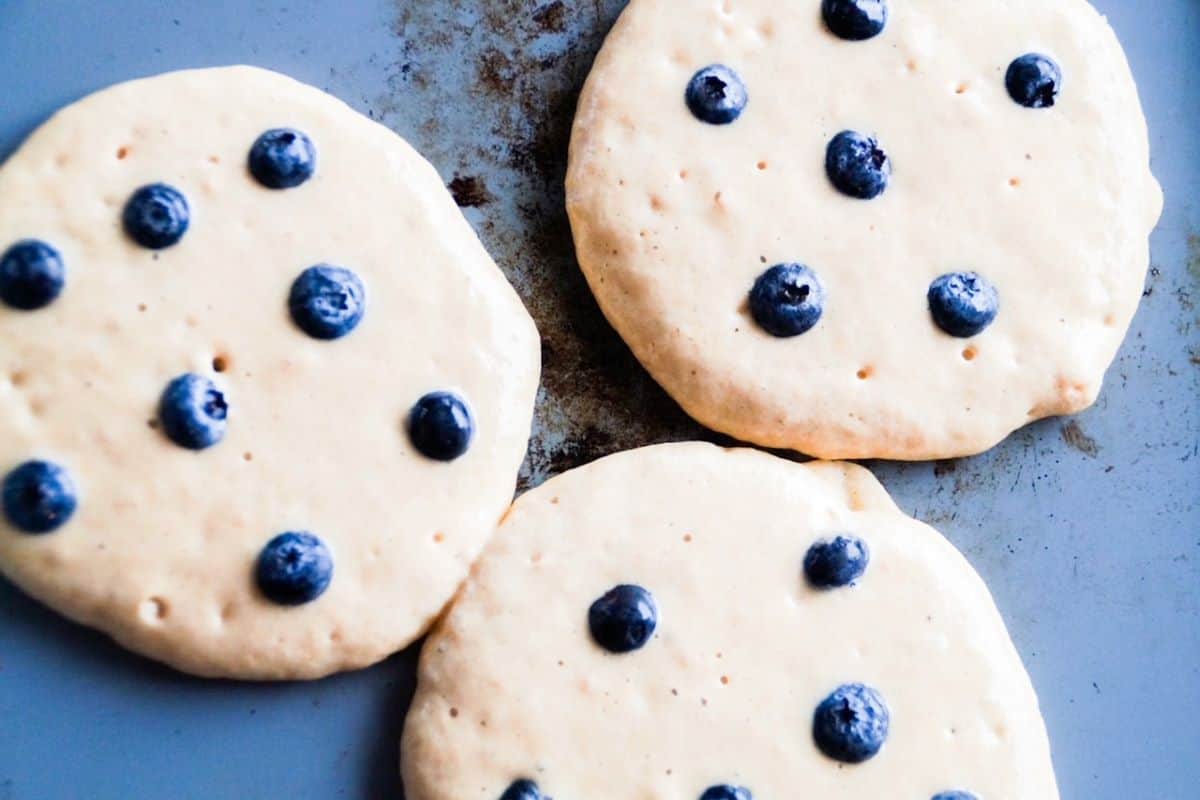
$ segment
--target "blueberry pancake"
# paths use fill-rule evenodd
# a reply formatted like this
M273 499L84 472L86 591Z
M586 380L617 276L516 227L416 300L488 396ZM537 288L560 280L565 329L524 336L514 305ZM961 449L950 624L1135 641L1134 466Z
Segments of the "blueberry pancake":
M446 193L436 172L401 139L322 92L265 70L238 67L175 73L116 86L58 112L0 170L0 571L30 594L78 621L101 629L129 648L198 675L264 679L311 678L375 662L419 637L455 590L507 506L527 441L539 365L538 339L531 320Z
M517 501L449 611L424 645L417 693L403 733L402 762L407 800L532 800L615 797L672 800L769 800L773 798L960 800L1056 800L1058 796L1046 734L1034 691L985 585L953 546L935 531L903 514L867 470L839 462L800 465L751 450L722 450L706 444L671 444L622 453L555 478Z
M1149 169L1147 130L1130 70L1113 30L1082 0L632 0L598 57L579 104L571 148L566 194L580 263L602 309L652 375L696 420L739 439L827 458L937 459L981 452L1030 420L1079 411L1092 404L1137 307L1148 262L1148 235L1161 213L1161 192Z

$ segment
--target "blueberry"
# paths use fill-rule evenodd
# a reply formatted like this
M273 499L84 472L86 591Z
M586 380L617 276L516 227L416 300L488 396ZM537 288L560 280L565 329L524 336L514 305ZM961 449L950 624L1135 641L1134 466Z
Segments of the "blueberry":
M879 196L887 189L891 173L891 161L876 139L854 131L847 130L839 133L829 142L826 154L826 171L830 180L839 192L858 199L869 200Z
M322 264L305 269L292 284L288 300L289 309L293 320L300 329L313 338L324 340L338 339L352 332L362 320L366 305L366 291L362 280L352 270L332 265Z
M62 292L65 282L65 268L58 250L41 241L29 239L17 242L0 256L0 301L15 309L28 311L43 308L55 300Z
M832 539L819 541L811 546L804 559L804 571L809 582L815 587L823 589L837 588L851 585L863 576L871 559L869 549L865 541L857 537L839 535Z
M931 800L978 800L977 796L968 792L955 790L940 793L934 796Z
M500 797L499 800L552 800L544 796L535 782L527 779L520 779L513 782Z
M749 305L752 316L758 325L773 336L784 338L803 334L815 326L823 314L825 291L822 283L814 271L805 265L793 263L786 263L771 267L757 279L749 294Z
M433 460L450 462L465 454L473 438L475 427L473 416L464 399L454 393L438 391L427 394L418 400L410 412L407 426L410 439L415 448L424 456Z
M739 75L726 65L714 64L699 70L689 81L685 95L687 106L695 117L704 122L715 125L723 125L732 123L740 117L749 101L745 85Z
M4 514L13 527L30 534L41 534L54 531L69 521L77 506L77 493L72 477L66 469L54 463L43 461L28 461L15 468L6 477L1 491Z
M987 328L996 318L999 308L998 290L987 279L974 272L956 272L943 275L933 281L928 291L928 303L934 322L946 333L959 338L969 338L977 335Z
M265 187L272 189L285 189L297 187L312 177L316 168L316 149L310 138L303 132L290 128L278 128L265 131L254 143L248 155L248 167L254 178Z
M125 231L133 240L145 248L157 250L172 246L182 238L188 229L190 221L190 210L186 197L178 190L166 184L158 183L142 187L133 193L125 206L122 219Z
M1048 56L1034 53L1030 53L1017 58L1009 65L1005 80L1007 90L1012 99L1019 104L1031 108L1048 108L1054 106L1062 85L1062 73L1058 64Z
M888 735L890 714L882 697L876 690L861 684L848 684L840 687L817 707L813 720L813 736L818 747L826 756L841 762L855 764L864 762L874 757L882 748Z
M822 13L824 20L830 31L841 39L853 41L867 40L876 36L883 31L888 21L889 11L887 0L822 0Z
M171 441L182 447L193 450L203 450L220 442L224 436L227 424L228 406L224 395L210 379L190 373L175 378L168 384L161 397L159 405L159 417L162 430Z
M725 784L708 787L700 797L700 800L752 800L752 793L744 787Z
M324 542L315 535L305 532L285 532L271 539L260 553L256 567L256 582L263 595L276 604L291 606L301 605L315 600L326 591L331 581L333 570L332 556Z
M653 596L644 588L634 585L618 585L594 602L589 608L588 621L592 637L599 646L613 653L625 653L639 649L645 645L653 634L657 626L658 611Z

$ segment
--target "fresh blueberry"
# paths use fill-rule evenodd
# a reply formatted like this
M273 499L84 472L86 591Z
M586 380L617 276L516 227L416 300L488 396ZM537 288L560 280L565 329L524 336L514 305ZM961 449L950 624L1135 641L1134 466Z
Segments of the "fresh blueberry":
M840 687L817 707L813 720L813 736L818 747L826 756L841 762L855 764L865 762L878 754L887 739L890 722L890 714L882 696L874 689L861 684L848 684Z
M20 310L36 310L47 306L59 296L65 284L65 268L59 252L51 246L41 241L32 239L17 242L0 256L0 301L13 308Z
M474 417L464 399L452 392L432 392L422 397L413 407L408 418L408 433L415 448L425 457L439 461L453 461L467 452L475 431Z
M635 585L618 585L593 603L589 609L588 620L592 637L599 646L613 653L625 653L639 649L647 643L657 627L658 610L653 597L646 589Z
M891 172L891 161L876 139L854 131L847 130L839 133L829 142L826 154L826 171L830 180L839 192L858 199L869 200L879 196L888 188Z
M793 263L786 263L771 267L757 279L749 294L749 305L752 317L760 327L772 335L781 338L792 337L805 333L815 326L823 314L825 291L822 283L814 271L805 265Z
M739 75L726 65L714 64L699 70L689 81L685 95L687 106L695 117L706 123L717 125L729 124L737 120L743 112L748 102L748 95L745 85Z
M934 796L931 800L978 800L977 796L968 792L955 790L940 793Z
M66 469L54 463L43 461L30 461L22 464L10 472L5 479L1 490L4 514L12 526L26 533L37 534L52 532L68 522L77 507L77 493L72 477Z
M331 581L333 570L332 556L324 542L315 535L305 532L285 532L271 539L260 553L256 567L256 582L263 595L276 604L291 606L301 605L313 601L325 592Z
M182 447L193 450L203 450L220 442L224 436L227 424L228 406L224 395L210 379L190 373L175 378L168 384L161 397L159 405L159 417L162 430L171 441Z
M710 787L700 796L700 800L752 800L752 793L745 787L724 784Z
M254 143L248 155L248 167L255 179L264 186L271 189L285 189L297 187L307 181L315 173L317 156L314 144L304 132L290 128L279 128L266 131Z
M550 800L552 799L544 796L535 782L527 779L519 779L511 784L500 797L500 800Z
M869 549L865 541L857 537L838 535L832 539L819 541L811 546L804 559L804 571L809 582L815 587L823 589L839 588L853 584L863 576L868 566L870 559Z
M177 189L162 182L141 187L132 194L123 211L123 223L126 233L136 242L145 248L157 250L172 246L182 238L188 229L190 221L190 209L186 197Z
M298 276L291 286L288 303L292 319L298 327L311 337L323 340L339 339L353 331L361 321L366 308L366 291L363 282L353 271L342 267L322 264L307 269Z
M997 287L976 272L956 272L943 275L933 281L928 291L928 302L934 322L946 333L959 338L969 338L977 335L987 328L996 318L999 308L999 300Z
M872 38L882 32L888 22L889 12L887 0L822 0L822 13L829 30L841 39L853 41L860 41Z
M1007 90L1014 101L1023 106L1031 108L1048 108L1054 106L1062 85L1062 72L1058 64L1048 56L1035 53L1029 53L1014 60L1008 68L1005 80Z

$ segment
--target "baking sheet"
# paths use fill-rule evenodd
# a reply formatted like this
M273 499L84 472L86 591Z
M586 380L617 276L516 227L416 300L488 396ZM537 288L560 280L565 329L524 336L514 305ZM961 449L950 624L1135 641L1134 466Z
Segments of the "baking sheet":
M1036 423L984 456L955 462L871 465L905 509L938 527L960 546L991 586L1043 700L1064 799L1200 798L1200 315L1200 81L1200 1L1097 0L1126 45L1150 120L1155 170L1166 188L1166 213L1153 241L1153 264L1142 307L1096 408L1073 419ZM288 2L151 0L0 0L0 154L6 154L56 107L110 83L176 68L246 62L280 70L327 89L404 135L437 166L484 241L518 288L542 330L545 372L533 440L522 486L607 453L650 442L712 436L696 426L650 381L600 315L575 264L560 188L573 105L594 53L623 3L612 0L295 0ZM399 798L397 750L402 714L412 691L415 649L363 672L305 685L256 685L194 680L125 653L101 636L70 625L0 582L0 798Z

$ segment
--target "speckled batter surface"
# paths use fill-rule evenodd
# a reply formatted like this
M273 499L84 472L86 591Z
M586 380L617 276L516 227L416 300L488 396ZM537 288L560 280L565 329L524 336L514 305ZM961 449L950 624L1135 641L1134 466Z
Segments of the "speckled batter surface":
M895 3L884 33L866 42L846 42L827 32L816 1L799 11L770 0L633 0L614 27L582 93L573 138L566 194L580 262L604 312L654 377L697 421L740 439L824 457L941 458L981 452L1030 420L1081 410L1092 403L1137 306L1148 261L1147 237L1161 210L1161 191L1149 171L1146 127L1124 53L1105 20L1083 0L913 0ZM828 295L821 323L800 337L779 340L758 329L747 310L746 293L768 265L803 262L819 273ZM956 339L935 328L924 296L933 278L955 270L978 270L999 287L1001 311L993 326L971 339ZM893 161L889 190L870 202L836 193L824 172L825 145L843 128L876 135ZM712 62L729 65L744 79L750 99L741 118L727 126L705 125L690 114L682 98L691 75ZM1032 110L1012 102L1003 82L1010 61L1029 51L1050 54L1063 68L1062 91L1054 108Z
M902 514L866 469L837 463L795 464L761 453L688 442L620 453L557 477L519 499L476 566L458 599L423 647L418 689L403 736L403 776L408 800L494 800L517 778L531 778L551 797L628 797L694 800L711 784L746 785L756 797L926 798L950 789L969 790L988 800L1055 800L1058 795L1037 699L986 588L961 555L938 532ZM810 734L813 710L827 693L850 680L869 683L883 694L893 715L890 736L879 755L863 765L840 764L821 755ZM588 635L588 607L598 596L620 583L635 583L652 592L659 609L658 631L642 649L621 656L601 650ZM872 562L857 585L831 591L811 589L800 566L811 543L838 533L858 535L869 544Z
M5 471L28 458L48 458L69 467L80 488L79 510L68 524L52 534L31 537L0 523L0 570L26 591L76 620L98 627L132 649L196 674L256 678L310 678L375 662L419 637L452 594L510 500L528 438L538 371L538 341L532 322L427 163L401 139L322 92L265 70L242 67L175 73L113 87L64 110L48 122L0 169L0 244L34 236L56 245L68 266L67 289L54 304L36 313L0 308L0 465ZM354 333L333 343L304 336L287 316L288 287L302 269L323 261L352 267L368 286L368 311ZM266 541L286 529L318 532L334 553L334 581L318 601L292 609L270 604L254 589L253 563ZM219 445L200 453L181 450L152 426L158 397L167 380L188 370L213 378L230 402L228 434ZM424 393L447 388L468 399L479 428L468 454L449 464L424 459L403 432L406 413ZM120 209L134 188L153 181L168 181L188 195L192 225L180 244L156 254L136 246L120 230ZM303 129L317 145L320 166L312 180L297 189L273 193L254 182L246 169L247 152L259 133L279 125Z

